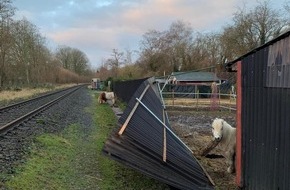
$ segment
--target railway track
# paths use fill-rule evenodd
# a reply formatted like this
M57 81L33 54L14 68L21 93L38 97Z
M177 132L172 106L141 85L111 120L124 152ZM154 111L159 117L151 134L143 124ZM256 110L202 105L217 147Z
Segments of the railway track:
M18 105L10 106L10 108L0 108L0 117L1 127L15 120L14 124L10 124L10 126L0 132L0 189L3 189L1 185L5 183L9 178L9 176L14 176L18 166L23 164L26 160L26 156L31 150L31 149L38 137L44 134L59 134L68 126L74 124L78 124L84 132L89 132L92 126L93 126L91 114L84 110L92 104L92 97L85 85L76 87L76 89L67 89L63 92L55 96L49 100L44 100L36 104L39 106L27 102L26 105ZM48 103L58 98L53 105ZM41 104L43 105L47 104L46 108L41 109ZM22 117L23 118L16 122L15 119ZM40 109L33 114L32 114L38 107ZM25 111L20 108L22 107L26 107ZM25 118L24 115L32 113ZM12 116L18 113L18 117ZM67 93L67 96L63 95ZM20 111L23 114L19 114Z
M14 127L38 114L46 109L47 109L58 102L71 94L83 86L81 85L77 86L76 86L60 90L41 96L31 99L14 104L4 107L0 108L0 133L4 133Z

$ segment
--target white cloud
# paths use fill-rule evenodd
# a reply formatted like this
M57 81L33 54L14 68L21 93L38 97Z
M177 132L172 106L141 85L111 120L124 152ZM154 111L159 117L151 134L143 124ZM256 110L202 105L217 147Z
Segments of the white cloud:
M149 30L154 29L162 31L168 29L171 23L177 20L182 20L191 24L194 30L201 31L205 31L218 30L228 22L231 21L232 14L237 11L237 7L242 6L245 2L251 3L252 1L246 0L242 1L236 0L172 0L85 0L51 0L47 1L31 0L15 0L14 4L18 9L16 18L20 19L25 17L39 28L42 33L51 41L59 45L68 45L79 49L87 54L92 63L96 66L101 62L102 58L110 56L112 49L116 48L120 50L124 50L124 48L137 49L143 34Z

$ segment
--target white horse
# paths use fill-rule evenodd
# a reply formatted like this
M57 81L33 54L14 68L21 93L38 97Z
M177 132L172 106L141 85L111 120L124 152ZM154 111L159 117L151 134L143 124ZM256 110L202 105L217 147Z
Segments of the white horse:
M227 170L230 174L231 173L235 172L235 162L236 142L236 128L232 127L232 126L222 119L217 118L213 121L212 126L212 133L215 141L218 141L218 145L219 147L223 152L222 154L226 159L229 166Z
M108 101L111 101L113 106L115 105L115 96L114 92L104 92L100 93L100 94L98 98L98 102L101 104L104 103Z

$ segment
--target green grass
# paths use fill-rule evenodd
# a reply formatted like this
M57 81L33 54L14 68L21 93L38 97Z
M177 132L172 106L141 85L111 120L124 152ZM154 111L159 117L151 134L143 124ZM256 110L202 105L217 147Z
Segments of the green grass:
M16 176L6 183L8 189L18 190L49 189L57 189L61 190L70 189L92 189L97 188L97 184L99 180L96 176L97 166L97 162L95 158L96 154L95 148L93 144L92 136L85 140L81 133L80 127L77 125L72 125L66 129L62 135L56 135L48 134L37 137L28 160L27 160L26 164L19 168Z
M116 126L117 120L111 108L107 104L99 105L96 98L91 106L84 111L91 113L94 119L94 125L89 132L85 132L80 125L76 124L69 126L60 134L45 134L36 138L33 144L24 164L16 169L16 174L7 181L4 185L7 189L16 190L70 190L79 189L83 190L88 189L114 190L116 189L120 190L163 189L169 189L168 186L145 176L136 171L126 167L114 161L103 155L101 151L106 140Z
M124 166L115 161L110 159L102 154L101 151L106 140L116 126L117 120L111 108L107 104L103 104L97 106L95 114L96 124L98 127L98 138L97 138L99 158L99 170L103 179L105 179L99 182L100 189L109 190L140 190L144 189L149 190L161 190L168 189L170 188L166 185L148 177L130 168ZM123 104L117 103L123 111L125 108L125 104Z

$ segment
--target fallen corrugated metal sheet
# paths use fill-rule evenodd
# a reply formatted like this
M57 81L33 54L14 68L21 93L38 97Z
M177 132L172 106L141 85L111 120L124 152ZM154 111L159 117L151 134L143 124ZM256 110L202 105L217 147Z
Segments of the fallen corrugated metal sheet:
M111 158L135 169L149 176L174 187L181 189L214 189L212 181L203 168L195 158L190 150L171 130L166 113L164 110L157 86L153 84L154 79L150 78L142 83L131 99L125 111L118 121L119 127L107 140L103 148L103 152Z

